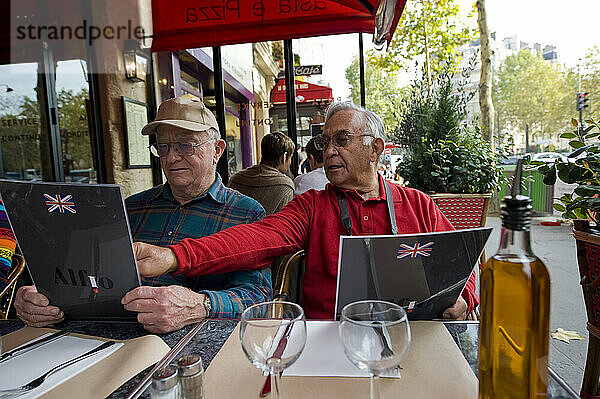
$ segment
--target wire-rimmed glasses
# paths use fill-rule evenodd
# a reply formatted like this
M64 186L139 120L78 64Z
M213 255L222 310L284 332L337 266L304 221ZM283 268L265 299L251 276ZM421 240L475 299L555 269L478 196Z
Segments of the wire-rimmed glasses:
M279 385L279 379L282 372L297 360L304 348L306 341L306 323L303 309L298 305L293 303L280 301L273 301L254 305L246 309L241 315L240 336L241 345L244 352L253 365L265 372L269 372L271 377L271 398L280 398Z
M316 149L320 151L324 151L328 147L330 142L332 142L334 146L339 148L347 146L351 136L358 136L362 137L365 136L376 137L371 134L357 134L349 133L345 131L338 131L332 136L327 136L322 134L316 137L314 143Z
M196 148L201 146L204 144L216 139L212 138L199 143L185 142L174 142L154 143L149 146L152 154L158 157L163 157L167 156L172 147L178 156L192 156L194 153Z
M384 373L398 369L401 361L406 357L410 343L410 331L407 314L401 306L388 302L376 300L366 300L348 304L342 310L341 320L339 331L345 353L349 360L359 368L368 371L370 375L370 399L379 399L378 378Z

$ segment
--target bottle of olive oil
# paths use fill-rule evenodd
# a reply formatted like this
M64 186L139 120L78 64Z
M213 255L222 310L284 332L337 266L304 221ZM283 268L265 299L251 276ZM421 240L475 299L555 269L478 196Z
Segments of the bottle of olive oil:
M479 335L479 399L538 399L547 397L549 326L550 284L549 274L544 264L533 253L530 246L531 199L520 194L522 164L519 160L510 196L504 197L501 212L502 225L500 246L498 251L486 264L481 274L481 317Z

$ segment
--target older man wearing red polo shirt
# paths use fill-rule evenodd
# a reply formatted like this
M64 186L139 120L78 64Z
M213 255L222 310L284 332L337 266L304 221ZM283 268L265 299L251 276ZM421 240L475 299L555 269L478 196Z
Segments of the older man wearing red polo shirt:
M222 273L259 267L267 267L274 257L291 253L301 249L306 249L306 269L303 279L303 307L308 319L332 319L334 312L340 235L347 235L347 227L342 220L338 199L345 198L351 221L351 235L391 234L391 221L388 211L384 178L377 173L378 160L384 149L385 133L382 121L376 114L351 103L335 103L328 108L324 130L318 144L324 151L325 172L330 182L323 191L310 190L296 197L279 212L255 223L235 226L210 236L197 239L185 239L167 248L140 243L134 243L141 275L153 276L168 273L180 273L190 276ZM453 230L452 226L430 197L416 190L395 185L388 181L399 234ZM458 302L443 312L444 319L463 319L479 303L475 290L475 276L472 274Z

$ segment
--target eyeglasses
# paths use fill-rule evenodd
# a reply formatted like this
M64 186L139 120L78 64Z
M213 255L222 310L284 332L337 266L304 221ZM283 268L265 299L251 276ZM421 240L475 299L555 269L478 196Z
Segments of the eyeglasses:
M356 134L348 133L344 131L339 131L331 137L324 135L320 135L315 138L314 144L316 149L320 151L324 151L329 145L330 141L332 141L334 146L339 148L347 146L350 140L350 136L366 136L375 137L374 135L368 134Z
M164 143L154 143L149 146L152 154L159 157L163 157L167 156L171 148L175 149L176 154L180 156L191 156L195 153L195 148L199 147L208 142L216 140L212 138L199 143L180 142Z

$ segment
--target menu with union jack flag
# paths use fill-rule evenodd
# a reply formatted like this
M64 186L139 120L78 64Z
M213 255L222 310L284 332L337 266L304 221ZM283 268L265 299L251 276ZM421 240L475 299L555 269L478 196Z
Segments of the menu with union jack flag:
M101 320L135 319L136 314L125 310L120 302L125 293L140 285L132 244L131 234L120 186L105 184L60 183L4 180L0 178L0 192L11 226L37 289L50 299L51 303L61 308L70 319Z
M443 311L454 304L461 293L481 254L492 229L488 227L441 232L395 235L363 236L344 236L340 237L335 315L339 319L343 306L354 301L368 299L381 299L399 304L406 309L411 320L440 318Z

